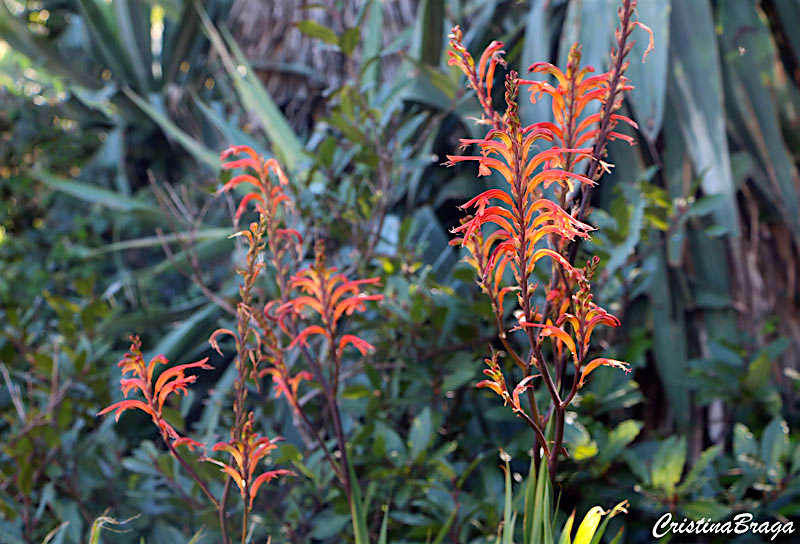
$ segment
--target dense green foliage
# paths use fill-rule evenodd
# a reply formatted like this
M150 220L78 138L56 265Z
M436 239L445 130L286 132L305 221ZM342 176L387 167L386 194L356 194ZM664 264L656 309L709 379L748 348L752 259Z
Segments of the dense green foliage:
M505 483L498 447L510 454L510 481L528 473L531 432L486 391L475 389L489 344L496 336L492 312L448 233L461 215L455 208L488 184L469 167L441 168L461 137L478 137L471 119L481 112L458 71L446 67L446 28L461 23L469 49L477 52L493 38L504 40L508 64L523 74L533 61L563 62L572 41L582 42L584 63L605 68L616 21L616 4L599 1L420 0L415 25L382 44L383 2L359 1L354 27L308 21L312 8L295 14L300 32L340 53L347 83L320 95L325 110L296 132L262 85L255 59L247 59L225 25L231 0L0 1L0 320L0 542L85 543L94 520L104 515L126 524L106 523L101 542L219 542L216 513L166 450L144 414L97 418L97 411L120 399L118 362L132 333L140 334L149 357L161 352L175 364L209 357L213 366L169 412L178 429L208 443L228 438L234 367L207 344L217 327L232 327L243 251L230 236L233 199L212 194L231 174L219 171L218 152L229 144L246 144L281 161L288 173L310 260L314 239L326 238L335 265L360 277L380 276L384 302L352 317L348 326L377 347L366 359L346 360L340 403L354 471L360 482L373 542L479 542L496 533L503 518ZM601 229L584 250L602 258L594 296L624 323L602 339L604 353L632 364L632 375L599 369L576 399L565 432L566 459L559 473L561 515L630 500L630 513L610 521L608 539L625 523L627 542L647 542L653 522L662 512L719 519L743 510L768 521L800 516L800 349L796 271L800 262L800 136L800 43L792 32L800 12L790 0L694 1L642 1L638 17L654 29L656 48L642 65L645 40L638 38L628 75L635 86L625 107L639 125L636 146L613 142L609 161L616 166L595 194L590 222ZM347 501L319 450L267 382L249 394L261 433L286 437L269 462L299 474L265 486L256 502L251 542L342 542L353 538ZM327 421L319 390L307 388L300 398L313 421ZM522 105L529 122L551 116L548 100ZM225 478L211 465L195 467L221 489ZM522 509L526 491L520 484L510 499Z

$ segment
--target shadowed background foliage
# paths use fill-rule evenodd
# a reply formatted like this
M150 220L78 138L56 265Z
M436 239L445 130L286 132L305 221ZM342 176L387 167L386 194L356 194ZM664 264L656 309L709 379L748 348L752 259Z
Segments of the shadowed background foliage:
M370 528L378 536L384 519L389 542L482 542L501 521L503 483L496 448L510 452L513 469L525 473L529 433L488 394L474 388L493 332L491 312L449 240L462 204L487 182L468 167L441 168L442 158L473 132L480 110L458 73L446 65L447 29L458 23L473 54L495 38L504 41L508 65L524 74L531 63L548 60L563 64L572 41L583 43L583 62L604 71L617 19L614 0L331 0L315 3L298 0L0 0L0 259L0 371L0 542L85 542L93 520L105 513L119 520L141 514L105 539L116 542L215 542L216 519L200 506L201 495L160 446L145 419L126 414L120 426L94 417L99 409L120 398L116 365L131 333L141 334L148 354L163 353L176 364L211 355L214 368L171 413L181 428L208 442L226 435L232 364L208 350L208 334L232 319L238 280L232 269L243 257L229 236L233 201L212 196L222 180L217 152L231 143L246 144L286 165L307 240L326 237L341 268L382 279L386 302L354 322L379 348L365 363L348 366L342 404L356 469L367 492ZM624 107L639 126L635 146L615 141L609 150L614 169L595 193L590 222L600 230L582 250L603 258L595 295L624 325L602 339L605 352L632 363L633 374L597 371L581 395L567 430L561 504L579 511L630 499L631 513L614 519L630 542L646 542L653 519L668 509L689 517L723 518L743 509L768 520L800 516L800 299L797 272L800 268L800 36L800 7L793 0L642 0L637 13L654 31L656 49L641 63L646 41L639 36L627 74L635 86ZM255 410L264 429L288 438L271 462L293 467L300 475L263 490L253 541L340 542L350 538L346 503L311 439L296 430L290 410L263 387ZM548 101L523 104L524 123L552 117ZM302 398L313 418L326 418L311 389Z

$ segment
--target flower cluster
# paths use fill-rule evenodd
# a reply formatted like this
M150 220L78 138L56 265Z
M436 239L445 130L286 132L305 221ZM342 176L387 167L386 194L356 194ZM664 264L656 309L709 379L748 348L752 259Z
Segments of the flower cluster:
M114 411L116 421L119 421L121 414L130 409L138 409L150 415L154 423L159 429L164 440L175 440L177 445L184 443L196 445L194 441L181 437L163 417L162 411L166 400L173 393L187 393L187 386L198 380L196 375L185 375L186 371L193 368L209 370L214 368L207 364L208 358L192 363L174 366L165 370L153 381L158 364L168 364L167 360L162 354L152 358L149 363L145 363L141 348L141 342L138 337L132 336L129 351L117 365L122 369L121 389L126 399L111 405L100 411L98 416ZM127 399L128 394L136 389L143 395L144 400ZM128 373L133 377L125 378Z
M451 33L450 63L461 69L485 112L479 123L491 126L483 138L461 139L461 150L476 146L476 154L447 155L447 167L466 162L477 162L479 176L495 176L503 181L498 187L485 190L460 207L470 212L452 232L458 236L450 243L467 249L466 261L476 269L481 290L490 297L504 350L525 374L515 387L509 386L498 361L498 352L487 360L486 378L477 385L495 391L513 411L533 428L538 444L549 457L552 477L561 447L565 410L590 373L599 366L610 366L629 371L625 362L599 357L586 364L592 333L598 325L617 327L620 321L593 302L590 283L599 262L595 257L582 269L574 266L578 241L589 238L592 228L585 220L589 191L612 166L604 161L607 142L618 138L633 144L633 138L615 130L621 121L637 129L635 122L619 114L624 92L633 88L624 74L632 42L627 39L637 24L650 33L652 50L652 34L647 27L631 19L637 2L630 0L621 8L616 48L612 51L610 71L595 75L592 67L581 67L580 45L571 47L565 72L547 62L531 64L530 72L552 76L554 82L521 79L513 70L505 76L505 111L501 116L493 106L491 95L497 65L504 65L501 42L491 42L476 63L463 44L461 30L456 26ZM551 97L554 122L540 122L525 126L520 122L518 96L523 87L527 87L534 102L543 95ZM508 340L504 299L509 292L517 293L517 322L510 330L524 331L529 353L523 354ZM545 291L545 306L540 309L533 301L538 283L531 280L538 262L546 258L550 263L550 279ZM546 417L539 417L532 381L540 376L551 398L552 408ZM548 448L542 430L547 417L555 417L554 447ZM574 369L571 388L564 392L566 361L571 357ZM523 407L519 396L527 392L531 414ZM548 337L553 345L548 362L543 347ZM546 190L553 185L555 198ZM554 380L549 366L555 369ZM579 206L574 200L581 195Z

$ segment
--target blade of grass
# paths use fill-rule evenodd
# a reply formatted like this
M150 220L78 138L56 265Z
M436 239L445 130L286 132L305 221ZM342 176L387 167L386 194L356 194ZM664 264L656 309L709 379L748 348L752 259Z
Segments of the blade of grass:
M218 171L220 163L217 154L203 144L193 138L180 128L170 119L155 108L131 89L126 87L122 90L128 98L133 102L153 120L165 133L176 141L197 160L206 165L214 171Z
M273 150L287 169L292 170L297 167L303 155L303 146L272 98L261 83L252 67L228 31L223 27L218 31L214 25L200 2L195 0L194 5L201 18L206 34L221 57L226 70L234 81L242 103L257 115L265 132L273 146Z
M139 211L141 212L160 213L156 207L119 193L95 186L87 182L64 179L44 170L38 168L31 171L31 175L37 179L57 190L71 195L82 200L120 211L129 212Z

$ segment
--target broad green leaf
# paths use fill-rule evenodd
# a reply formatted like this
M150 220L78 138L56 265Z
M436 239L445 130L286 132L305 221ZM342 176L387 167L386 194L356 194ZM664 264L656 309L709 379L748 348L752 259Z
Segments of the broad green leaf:
M625 239L621 244L617 244L613 249L610 257L604 268L605 273L612 276L617 269L623 266L628 258L634 251L640 239L646 205L646 201L638 190L631 186L623 185L624 193L632 208L627 227L628 231Z
M663 441L656 453L651 469L651 479L653 487L661 490L668 496L672 495L678 482L681 477L685 463L686 457L686 438L682 436L671 436Z
M145 2L138 0L115 0L113 4L115 21L118 28L120 45L127 51L130 64L141 92L146 93L151 91L152 71L152 63L150 17L150 9Z
M609 432L608 439L606 443L600 450L597 456L597 463L605 463L610 462L618 456L624 449L629 444L637 437L643 427L643 422L634 420L626 420L618 425Z
M339 43L339 38L333 30L313 20L304 20L296 23L296 28L308 36L319 39L328 44L335 45Z
M415 41L418 45L418 60L424 64L435 67L439 67L444 41L444 27L445 3L439 0L422 0L419 7Z
M768 383L771 375L772 367L772 362L766 353L762 353L751 362L748 367L744 385L749 390L753 392L757 392Z
M767 477L774 482L778 482L782 480L785 475L785 470L784 463L788 458L790 445L788 436L790 432L785 421L776 417L767 426L761 440L761 457L766 465Z
M361 35L359 28L348 28L338 40L338 44L343 53L348 56L352 55L355 48L358 45Z
M703 451L699 458L692 467L688 474L677 488L676 491L679 495L683 495L702 486L704 479L701 478L709 465L718 457L722 450L718 444Z
M409 437L409 458L412 462L417 460L420 456L429 446L432 440L434 432L432 417L430 408L426 407L413 419Z
M793 230L796 238L800 240L800 205L797 188L800 184L800 178L794 160L790 155L782 134L773 92L778 77L773 66L780 60L766 21L754 0L741 0L736 2L725 2L720 4L718 21L722 31L719 38L723 61L726 67L726 90L732 95L727 99L728 109L739 114L741 137L753 154L759 158L760 167L754 179Z
M559 66L564 70L571 46L577 41L582 46L581 66L593 66L596 73L603 73L608 68L609 54L615 27L620 23L617 14L619 3L615 0L573 0L568 3L566 19L563 26L559 47ZM599 111L599 102L594 102L584 109L583 115L587 115ZM545 56L535 60L546 60Z
M734 424L733 433L733 452L736 463L743 469L746 474L753 476L760 473L762 469L757 459L758 453L758 445L752 433L744 424L738 422Z
M165 32L164 41L164 57L161 61L162 69L162 84L173 83L181 76L180 67L182 62L190 60L193 47L198 43L198 37L205 39L199 32L200 22L199 15L192 2L184 2L180 0L183 6L171 6L163 5L167 16L175 20L174 25L169 26L169 32Z
M162 353L170 362L179 363L176 359L188 350L195 350L200 343L200 339L206 338L209 332L207 321L221 310L213 303L209 303L171 331L149 350L148 359Z
M717 50L714 23L709 0L697 0L690 2L681 1L673 3L670 24L670 75L669 92L672 104L677 112L683 136L696 173L703 173L702 182L703 191L708 195L721 194L724 198L715 214L716 221L726 227L735 236L739 235L738 215L726 133L720 65Z
M684 310L685 305L683 297L676 292L670 281L670 273L663 255L659 254L657 258L657 265L650 287L650 307L653 323L653 343L655 362L670 404L678 409L673 411L676 422L679 429L687 429L689 424L688 410L679 408L689 406L689 391L684 382L688 369L688 351Z
M208 105L202 102L195 92L191 93L196 105L209 121L222 135L226 144L247 145L253 149L258 153L268 158L270 155L263 146L261 142L257 141L253 136L242 131L232 120L225 118L223 113L215 110L213 105ZM224 107L218 108L224 111ZM216 106L221 106L217 103Z
M29 30L28 22L25 18L13 16L5 2L0 2L0 34L6 42L10 44L16 51L45 66L48 71L88 89L95 90L101 89L105 86L103 81L81 70L76 64L67 61L52 41Z
M90 38L100 54L102 63L106 69L110 70L117 78L134 85L141 92L145 92L147 88L147 81L140 78L145 74L136 72L131 63L130 57L120 42L118 31L110 14L108 7L95 0L77 0L88 29Z

